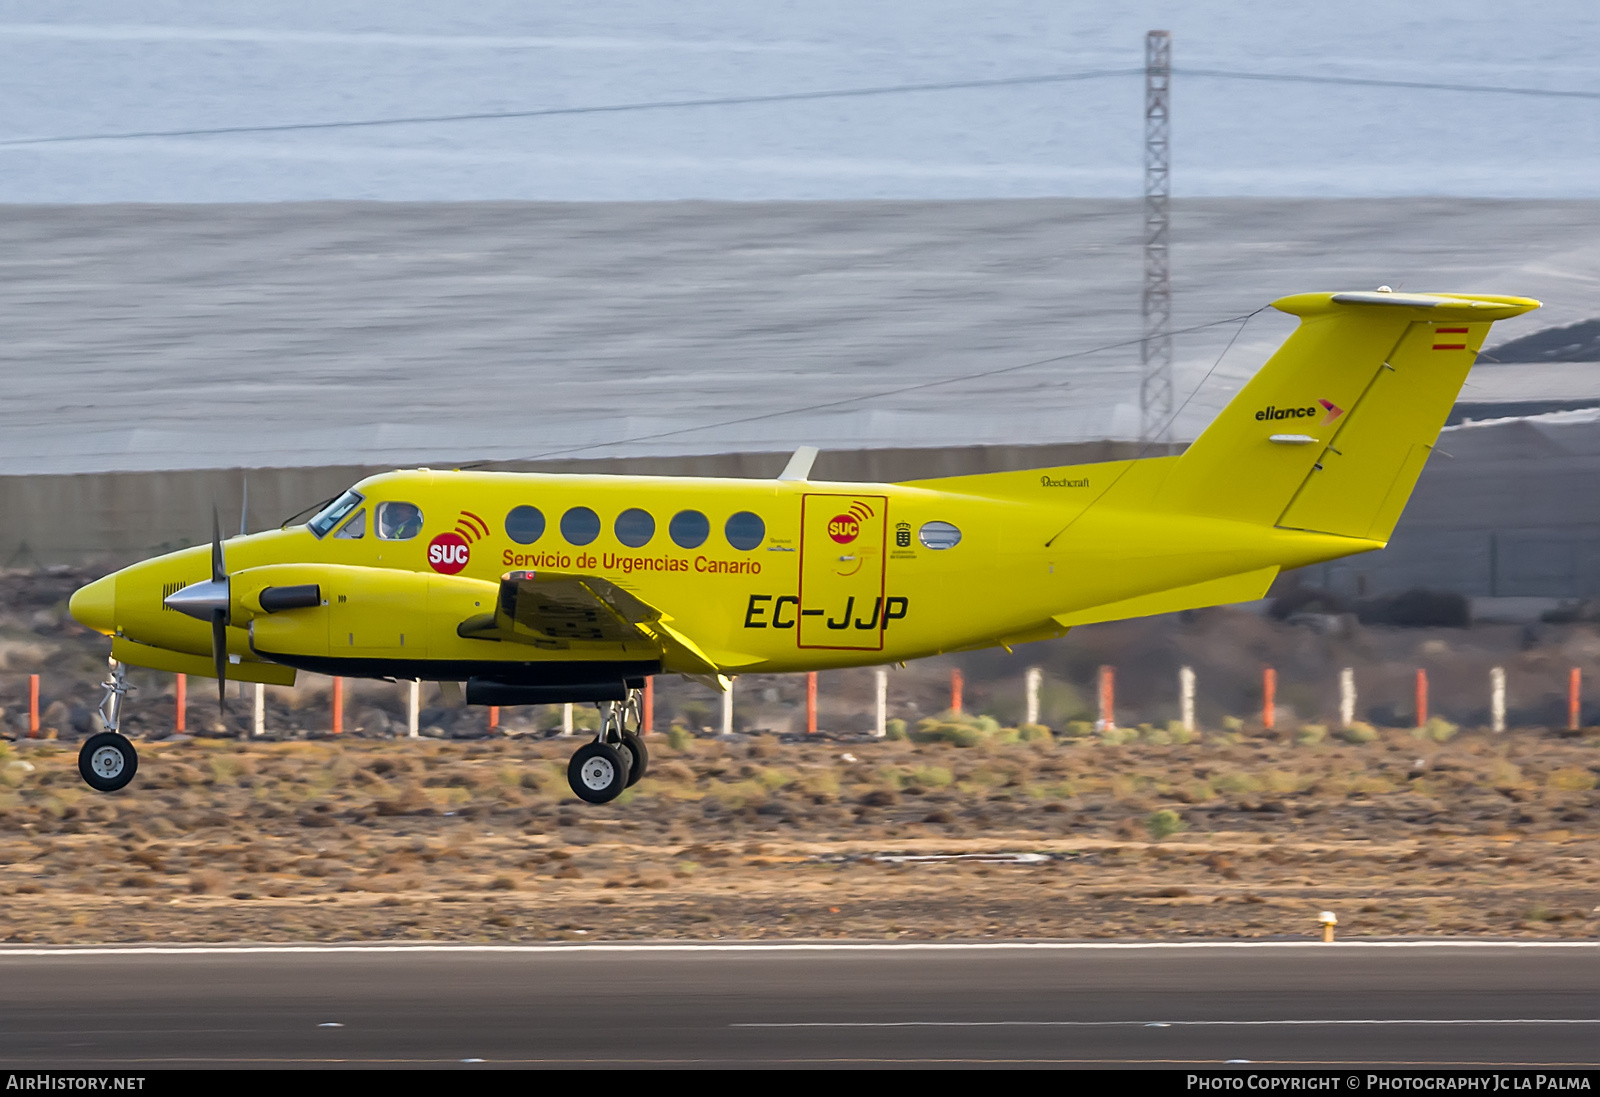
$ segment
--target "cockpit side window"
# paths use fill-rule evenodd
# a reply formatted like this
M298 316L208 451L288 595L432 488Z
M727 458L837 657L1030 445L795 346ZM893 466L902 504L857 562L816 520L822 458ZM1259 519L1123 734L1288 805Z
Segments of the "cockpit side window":
M363 507L335 534L335 539L360 539L364 537L366 532L366 511Z
M309 520L308 527L317 538L321 539L364 501L363 495L350 489Z
M390 501L379 504L376 513L376 533L379 538L390 540L407 540L413 538L422 530L423 516L419 508L410 503Z

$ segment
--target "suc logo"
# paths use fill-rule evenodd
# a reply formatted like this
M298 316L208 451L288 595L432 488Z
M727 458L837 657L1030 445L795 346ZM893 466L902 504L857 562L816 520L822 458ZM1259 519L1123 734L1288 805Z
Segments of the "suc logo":
M831 519L828 524L828 533L833 540L841 544L848 544L856 539L860 531L859 521L853 516L848 514L840 514Z
M465 538L455 532L444 532L435 537L428 545L427 554L429 565L436 571L443 574L456 574L463 570L470 560L470 548Z

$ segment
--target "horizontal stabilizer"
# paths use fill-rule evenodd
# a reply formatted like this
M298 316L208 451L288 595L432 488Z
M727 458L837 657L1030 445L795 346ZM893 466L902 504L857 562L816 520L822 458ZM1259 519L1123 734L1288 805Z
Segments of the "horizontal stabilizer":
M1052 620L1065 627L1169 613L1212 606L1259 600L1264 597L1279 572L1277 565L1240 574L1216 579L1076 611L1055 615Z

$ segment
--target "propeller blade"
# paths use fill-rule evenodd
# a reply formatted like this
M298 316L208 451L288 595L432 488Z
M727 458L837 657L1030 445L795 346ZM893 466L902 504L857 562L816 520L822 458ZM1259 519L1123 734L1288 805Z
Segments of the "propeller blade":
M219 714L226 716L225 700L226 672L228 657L226 645L226 611L222 609L213 610L211 620L213 656L218 688Z
M248 479L246 475L243 480L243 494L241 507L240 526L240 536L247 536L248 502Z
M218 686L219 714L226 715L225 701L226 671L228 656L226 644L226 630L229 610L223 605L212 610L211 619L213 657ZM220 531L220 521L218 509L214 500L213 507L213 533L212 554L213 582L225 584L224 590L228 580Z
M212 580L220 582L226 580L227 576L225 568L218 510L214 502L213 511Z

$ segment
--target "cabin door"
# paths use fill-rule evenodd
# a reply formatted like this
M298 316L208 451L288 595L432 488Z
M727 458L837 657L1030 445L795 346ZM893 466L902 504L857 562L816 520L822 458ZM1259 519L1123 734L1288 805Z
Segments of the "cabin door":
M802 648L883 650L887 513L887 496L809 493L803 496L801 544L798 645Z

